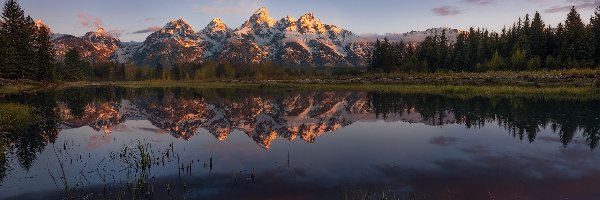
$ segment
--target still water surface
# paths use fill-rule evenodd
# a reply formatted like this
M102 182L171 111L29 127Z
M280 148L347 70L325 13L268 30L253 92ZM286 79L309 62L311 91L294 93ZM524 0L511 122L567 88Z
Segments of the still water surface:
M600 101L567 101L518 98L456 98L443 96L363 92L279 91L171 88L163 89L130 89L101 87L69 89L41 94L7 97L1 101L32 105L45 120L20 131L7 134L3 137L0 174L0 199L58 199L62 198L109 199L127 198L176 199L349 199L358 197L376 199L408 199L412 197L439 199L598 199L600 195L600 152L596 149L600 138Z

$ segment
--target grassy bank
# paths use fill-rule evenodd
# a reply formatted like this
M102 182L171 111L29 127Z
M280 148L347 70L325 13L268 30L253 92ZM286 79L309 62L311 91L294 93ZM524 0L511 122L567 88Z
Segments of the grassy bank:
M450 97L470 98L477 97L526 97L543 99L564 100L600 100L600 88L592 86L527 86L495 85L443 85L421 84L385 84L377 83L371 84L349 83L340 84L336 83L331 84L321 83L268 82L255 82L251 83L237 82L205 82L183 81L140 81L138 82L89 83L79 83L68 87L79 87L108 85L135 89L136 88L155 88L182 87L202 89L247 89L262 90L283 91L287 90L292 91L352 91L375 92L397 93L410 94L429 94L442 95Z
M573 69L569 70L534 71L516 72L511 71L472 73L463 72L459 73L451 72L427 73L400 73L378 74L365 73L358 76L344 76L303 78L276 80L163 80L109 82L76 82L60 84L61 88L74 87L101 86L108 85L131 88L158 87L222 88L286 89L307 90L351 90L408 93L455 95L470 97L475 96L526 96L546 98L575 99L600 99L598 90L600 81L600 69ZM35 90L41 86L31 85L6 85L0 87L0 94L15 93Z
M33 90L39 87L40 86L32 85L6 85L4 86L0 86L0 94L8 94L25 92Z

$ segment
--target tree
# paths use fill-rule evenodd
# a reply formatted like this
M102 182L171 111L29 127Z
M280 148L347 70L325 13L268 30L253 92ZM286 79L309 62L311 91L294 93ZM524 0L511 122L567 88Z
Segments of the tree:
M163 79L163 70L164 70L162 65L163 64L159 63L155 66L154 71L155 79Z
M536 11L533 21L532 21L529 33L529 38L530 42L529 51L532 56L545 56L548 50L547 49L546 44L545 25L542 19L540 14Z
M596 58L596 62L600 65L600 6L598 6L595 11L590 21L590 31L593 36L594 41L595 53L594 57Z
M50 29L45 25L41 25L36 27L35 42L35 64L36 62L34 78L37 80L43 80L50 81L54 80L55 75L54 62L54 51L53 46L51 42Z
M525 69L527 64L527 55L525 51L520 49L517 49L512 55L510 60L513 70L519 71Z
M6 78L20 78L21 74L21 69L19 69L19 64L23 53L20 51L23 49L17 48L21 45L25 45L23 43L24 38L23 27L25 24L25 19L24 12L19 5L16 0L7 0L4 5L3 9L2 16L3 23L0 24L0 33L6 41L4 45L5 49L4 55L4 62L2 68L2 75Z
M382 48L381 41L378 39L377 39L375 44L373 54L372 54L370 66L371 70L376 70L381 69L382 61Z
M493 56L490 60L486 65L487 70L488 69L495 70L501 70L505 68L506 66L506 61L498 51L496 51Z
M563 39L561 54L572 63L582 64L589 61L594 59L594 46L589 44L593 44L593 39L588 31L585 26L579 14L573 6L566 19L565 24L565 31Z
M74 49L70 49L65 55L65 58L63 68L61 72L63 76L63 80L70 81L79 81L84 79L85 73L85 72L83 68L83 61L81 60L81 56L78 50L73 48Z
M6 61L7 57L7 38L4 36L5 35L0 33L0 78L7 78L9 77L4 77L9 73L7 70L6 65L7 67ZM0 28L2 25L2 21L0 21Z

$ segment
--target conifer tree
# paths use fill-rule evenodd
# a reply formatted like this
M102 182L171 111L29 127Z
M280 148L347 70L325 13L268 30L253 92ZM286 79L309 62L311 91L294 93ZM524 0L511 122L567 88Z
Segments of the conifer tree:
M373 54L371 60L371 70L374 70L381 69L382 62L382 48L381 41L378 39L377 38L375 45Z
M546 40L545 25L542 19L540 14L536 11L533 21L532 21L529 33L529 51L532 56L536 56L545 57L546 53L547 53Z
M600 6L598 6L595 11L590 21L590 30L594 40L595 53L594 57L597 59L595 60L598 65L600 65Z
M594 59L594 48L592 44L593 40L591 36L585 26L579 14L574 7L573 7L567 17L565 24L565 31L563 39L562 51L561 54L570 62L570 65L584 65L589 61ZM575 66L568 66L573 67Z
M6 66L7 50L7 38L3 35L5 34L0 33L0 78L9 78L4 76L6 76L8 72L5 70L7 70L5 66ZM0 28L2 25L2 21L0 21Z
M61 71L64 80L69 81L77 81L84 80L85 72L83 68L83 62L81 58L81 56L78 50L73 48L65 53L65 57L63 69Z
M21 75L19 67L19 62L22 58L22 53L19 48L23 45L22 41L24 36L23 28L25 25L25 19L24 12L19 5L16 0L7 0L3 6L2 17L2 22L0 28L0 33L5 40L6 38L5 47L5 53L4 62L2 68L2 74L6 78L17 79Z
M391 72L393 67L393 60L394 60L391 48L393 47L386 36L381 44L381 64L382 69L386 72Z
M47 26L42 24L36 27L35 42L35 56L36 72L33 77L37 80L41 80L50 81L54 80L55 75L54 60L54 53L53 46L51 42L50 30Z
M158 79L162 79L163 71L163 67L161 63L158 63L155 68L154 70L155 78Z

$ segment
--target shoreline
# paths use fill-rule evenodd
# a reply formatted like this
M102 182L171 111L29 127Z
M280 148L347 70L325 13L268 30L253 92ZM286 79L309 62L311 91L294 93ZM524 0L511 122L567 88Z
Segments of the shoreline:
M324 90L383 92L390 92L428 94L439 94L451 96L483 96L487 97L500 96L514 96L549 97L561 99L600 99L600 69L571 69L569 70L532 71L515 72L507 71L474 73L468 72L406 73L374 74L363 74L355 76L304 77L294 79L266 80L156 80L134 81L87 81L49 84L27 80L0 80L0 96L76 87L110 86L131 88L158 87L222 88L241 89L273 89Z

